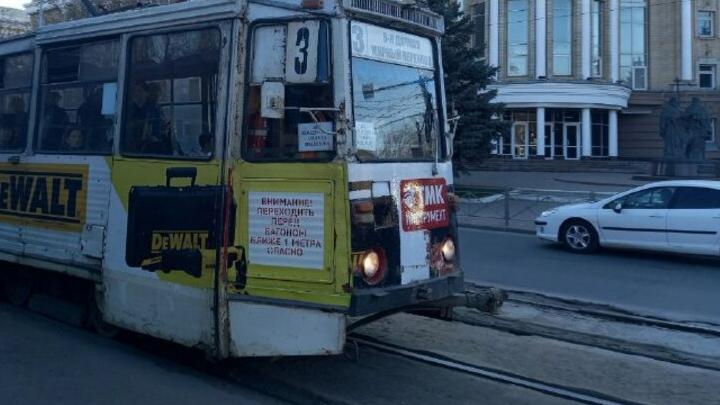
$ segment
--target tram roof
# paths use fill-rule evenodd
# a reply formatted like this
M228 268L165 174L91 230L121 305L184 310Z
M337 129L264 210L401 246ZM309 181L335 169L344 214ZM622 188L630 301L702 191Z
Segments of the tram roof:
M133 9L70 21L46 25L39 28L36 35L37 44L77 39L89 36L106 36L129 32L153 29L176 24L180 21L190 24L226 18L232 18L242 14L247 4L246 0L193 0L173 4Z
M428 10L418 8L405 0L394 1L390 0L324 0L323 10L311 10L300 7L301 0L190 0L173 4L135 9L93 17L42 26L35 33L0 41L0 54L8 54L30 49L35 43L42 44L60 41L70 41L87 37L109 36L124 33L176 25L179 21L188 24L238 17L243 15L250 2L308 13L324 15L331 15L337 12L335 8L341 8L352 14L359 14L372 19L403 24L419 28L433 34L441 34L444 30L443 18Z

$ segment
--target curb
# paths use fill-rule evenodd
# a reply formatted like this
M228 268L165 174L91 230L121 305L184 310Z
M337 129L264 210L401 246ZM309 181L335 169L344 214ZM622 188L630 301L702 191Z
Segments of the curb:
M535 235L535 231L517 228L504 227L498 226L477 225L471 224L458 224L458 228L468 228L473 229L494 231L512 233L524 234L531 235Z

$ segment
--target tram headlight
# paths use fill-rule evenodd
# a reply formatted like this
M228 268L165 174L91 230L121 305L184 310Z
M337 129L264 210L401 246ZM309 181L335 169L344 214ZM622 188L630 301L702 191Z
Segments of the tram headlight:
M368 278L372 278L376 275L380 268L380 260L379 255L375 252L371 250L363 259L363 275Z
M375 248L366 252L363 256L360 265L360 272L365 282L370 285L375 285L382 281L385 277L387 267L386 258L384 252L381 248Z
M452 238L447 238L442 242L441 249L443 259L447 262L452 262L455 260L456 252L455 244Z

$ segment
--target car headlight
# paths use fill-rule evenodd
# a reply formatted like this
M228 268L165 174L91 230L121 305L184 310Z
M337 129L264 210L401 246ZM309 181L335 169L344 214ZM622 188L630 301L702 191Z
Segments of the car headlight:
M542 212L540 215L542 217L546 217L554 214L559 210L555 209L550 209L552 210L547 210Z

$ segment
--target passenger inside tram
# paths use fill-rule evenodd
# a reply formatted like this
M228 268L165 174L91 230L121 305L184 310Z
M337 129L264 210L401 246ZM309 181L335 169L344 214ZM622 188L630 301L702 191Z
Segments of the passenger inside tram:
M141 81L133 84L131 91L131 104L128 111L129 117L128 121L129 133L127 147L129 151L137 153L154 154L171 154L172 148L166 128L164 115L158 104L161 88L156 84L151 84Z
M5 149L14 149L19 147L19 138L15 129L8 125L4 123L0 123L0 148Z
M99 86L91 90L90 93L78 109L77 120L79 125L87 136L88 149L98 152L109 152L112 147L111 141L113 124L112 120L102 114L102 110L103 88Z
M60 105L62 98L61 92L51 91L48 96L44 111L43 121L44 133L42 144L44 148L51 150L58 150L62 137L69 123L69 118L67 112Z
M63 137L63 141L62 150L67 152L80 151L84 149L85 145L85 136L82 129L75 127L68 129Z

